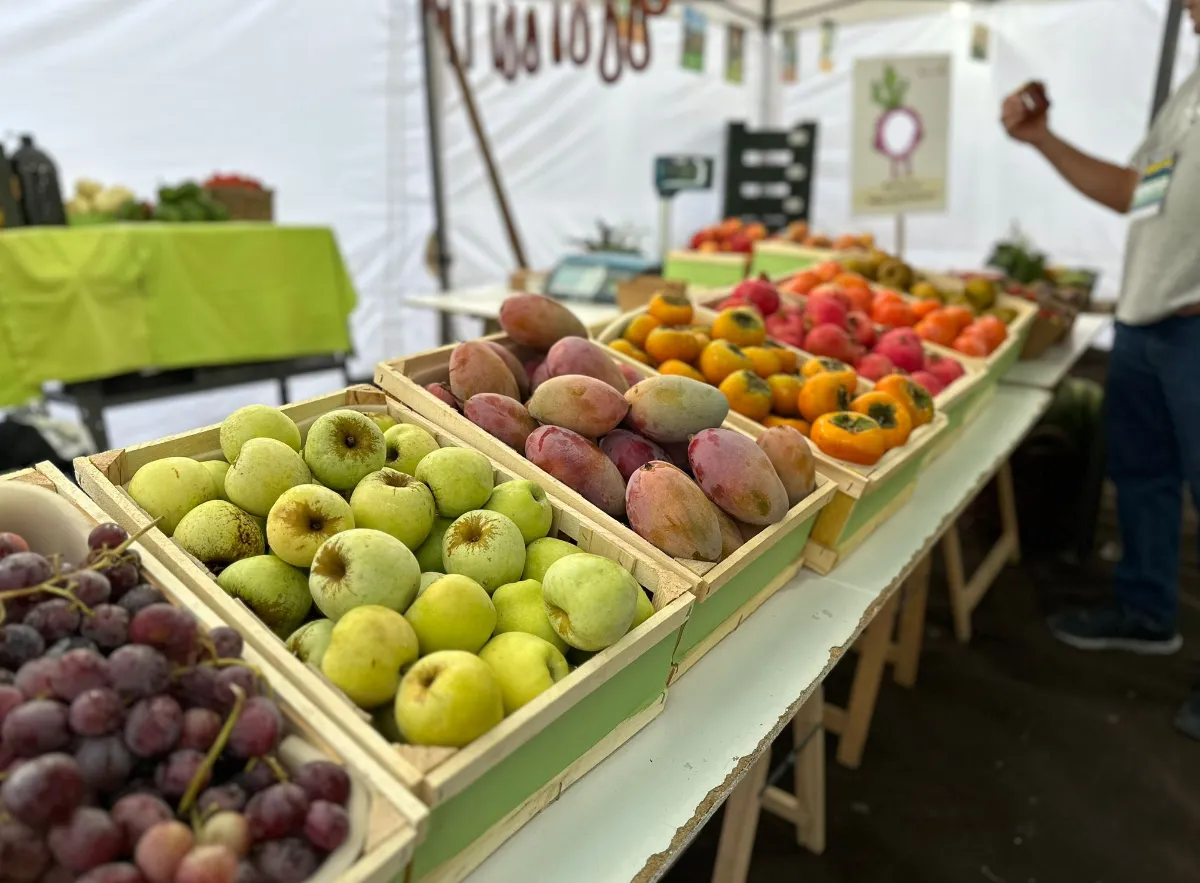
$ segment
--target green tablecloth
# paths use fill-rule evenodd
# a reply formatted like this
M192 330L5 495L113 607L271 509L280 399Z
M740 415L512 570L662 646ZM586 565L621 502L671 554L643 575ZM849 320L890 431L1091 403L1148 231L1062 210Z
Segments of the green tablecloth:
M347 319L355 304L355 293L331 230L232 223L228 224L139 224L70 228L32 228L0 231L0 406L21 403L38 394L42 383L52 380L70 382L96 379L148 368L163 369L270 360L350 351Z

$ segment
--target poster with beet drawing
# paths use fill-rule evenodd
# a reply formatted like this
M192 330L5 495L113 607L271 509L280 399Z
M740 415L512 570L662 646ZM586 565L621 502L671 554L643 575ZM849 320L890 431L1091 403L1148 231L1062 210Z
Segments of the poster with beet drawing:
M899 56L856 60L853 86L852 205L854 214L891 214L944 211L946 204L951 59L949 55L931 56Z

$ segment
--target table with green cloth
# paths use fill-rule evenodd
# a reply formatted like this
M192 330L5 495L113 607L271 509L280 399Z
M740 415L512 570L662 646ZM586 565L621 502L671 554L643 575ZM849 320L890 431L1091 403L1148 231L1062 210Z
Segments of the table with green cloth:
M351 352L348 317L355 304L355 293L331 229L314 227L286 227L249 223L141 224L83 227L34 227L0 231L0 406L20 404L38 395L45 381L82 382L150 369L162 370L258 362Z

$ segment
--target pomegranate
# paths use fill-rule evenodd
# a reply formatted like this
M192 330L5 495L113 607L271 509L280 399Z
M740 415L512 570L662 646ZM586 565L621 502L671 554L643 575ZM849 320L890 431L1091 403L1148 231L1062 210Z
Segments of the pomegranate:
M865 355L856 365L856 370L859 375L873 381L877 381L888 375L895 372L895 367L887 356L877 352Z
M922 386L929 392L931 396L935 396L942 392L945 386L936 376L927 371L922 370L913 373L911 379Z
M732 292L731 299L736 299L743 303L747 303L757 308L764 317L770 316L780 309L780 296L778 291L765 274L761 274L758 279L747 279L737 285Z
M965 369L957 360L930 352L926 357L924 369L942 382L943 388L948 387L956 380L965 374Z
M924 369L924 351L920 339L911 328L895 328L883 333L873 351L887 356L896 367L910 373Z
M814 355L834 358L852 365L854 353L849 335L846 330L838 325L825 323L817 325L810 330L804 339L803 349Z
M804 316L804 325L807 330L823 324L833 324L844 330L848 329L847 315L848 311L841 301L829 296L823 297L809 296Z
M851 310L847 315L847 326L854 340L868 350L874 346L877 340L877 330L869 315L861 310Z

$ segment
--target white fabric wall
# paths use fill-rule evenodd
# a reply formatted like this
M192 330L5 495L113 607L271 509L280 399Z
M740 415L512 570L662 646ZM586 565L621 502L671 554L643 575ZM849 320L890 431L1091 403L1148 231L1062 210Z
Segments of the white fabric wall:
M821 125L814 211L816 226L836 232L860 229L874 230L882 243L893 243L892 219L850 216L849 147L853 61L857 57L946 51L954 56L949 207L945 214L908 217L908 254L916 263L937 267L977 267L1014 220L1056 260L1103 269L1102 290L1108 297L1117 294L1126 220L1079 197L1034 151L1008 141L997 121L1002 97L1032 78L1045 80L1053 104L1052 119L1055 130L1091 153L1125 163L1145 133L1168 0L1064 0L1058 3L1004 3L974 10L972 18L937 15L842 28L836 36L835 71L824 75L817 70L819 34L807 30L801 37L801 83L782 87L782 120L818 119ZM977 19L992 27L991 57L985 64L969 59L970 30ZM1186 20L1177 65L1177 79L1196 66L1196 41Z

